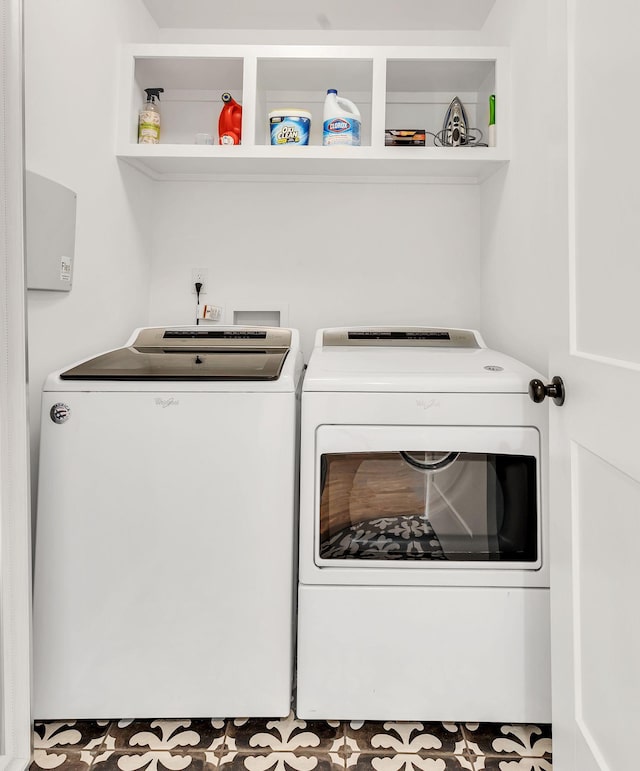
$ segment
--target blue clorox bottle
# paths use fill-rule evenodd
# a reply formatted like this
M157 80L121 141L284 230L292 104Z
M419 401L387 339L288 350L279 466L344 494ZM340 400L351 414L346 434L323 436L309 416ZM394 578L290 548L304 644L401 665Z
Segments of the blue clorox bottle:
M323 145L336 145L357 146L361 144L360 134L361 118L359 110L354 103L347 99L339 96L336 89L329 89L325 98L323 120Z

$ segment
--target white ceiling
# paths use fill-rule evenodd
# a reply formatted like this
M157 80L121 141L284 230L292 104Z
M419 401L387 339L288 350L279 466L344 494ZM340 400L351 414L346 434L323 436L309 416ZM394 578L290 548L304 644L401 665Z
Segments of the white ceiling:
M292 3L279 3L272 0L143 0L159 27L164 28L209 29L310 30L476 30L481 28L496 0L386 0L298 0Z

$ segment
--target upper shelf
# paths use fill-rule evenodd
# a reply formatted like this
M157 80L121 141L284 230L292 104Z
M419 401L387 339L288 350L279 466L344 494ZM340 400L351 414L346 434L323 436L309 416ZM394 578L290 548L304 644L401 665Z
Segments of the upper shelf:
M239 46L164 44L126 47L123 52L117 155L155 178L290 176L434 179L476 182L484 179L509 160L509 113L508 50L503 48L386 46ZM499 124L496 147L436 147L428 132L426 147L384 147L385 129L421 129L434 134L441 130L448 105L456 95L462 100L471 127L480 129L487 141L489 95L496 94ZM328 87L357 103L362 116L361 147L322 147L323 101ZM309 146L270 146L268 116L271 109L293 107L312 112L311 133ZM156 145L137 145L137 115L147 87L163 87L161 141ZM230 91L243 106L242 145L218 146L217 125L223 91ZM215 145L194 144L197 133L211 133Z

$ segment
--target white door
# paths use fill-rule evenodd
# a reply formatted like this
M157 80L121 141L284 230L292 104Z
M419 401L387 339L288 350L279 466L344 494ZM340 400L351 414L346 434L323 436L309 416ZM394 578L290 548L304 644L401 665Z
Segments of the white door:
M632 734L640 718L640 392L640 238L638 230L640 206L640 144L633 135L640 122L637 67L640 5L630 0L609 0L605 3L568 0L566 20L562 3L551 0L549 10L554 109L550 155L555 171L550 189L550 216L559 285L556 319L558 335L551 350L550 374L563 376L567 395L564 407L550 406L552 646L554 702L554 771L624 771L636 765ZM568 71L566 95L560 84ZM568 114L569 131L565 131L564 117Z

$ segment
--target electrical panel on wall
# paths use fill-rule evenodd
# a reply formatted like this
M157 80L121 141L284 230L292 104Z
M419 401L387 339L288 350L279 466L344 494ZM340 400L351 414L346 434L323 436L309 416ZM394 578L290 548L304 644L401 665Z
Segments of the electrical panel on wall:
M27 289L70 291L72 286L76 220L76 193L56 182L27 170L25 178L26 200L25 218L26 224L26 257Z

